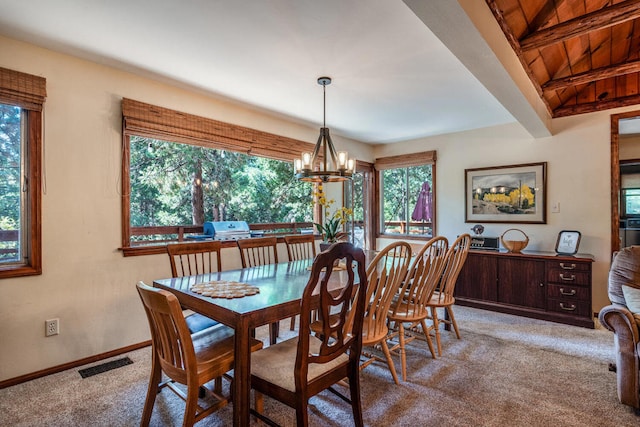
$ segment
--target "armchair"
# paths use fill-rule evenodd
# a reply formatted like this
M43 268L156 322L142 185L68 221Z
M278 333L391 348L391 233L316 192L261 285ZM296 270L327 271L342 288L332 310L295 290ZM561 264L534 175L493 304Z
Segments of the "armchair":
M614 340L616 359L617 385L617 391L620 402L633 407L636 415L640 415L640 336L639 332L640 322L640 282L640 246L625 247L615 254L610 269L608 283L608 293L611 304L600 310L599 321L606 328L614 333Z

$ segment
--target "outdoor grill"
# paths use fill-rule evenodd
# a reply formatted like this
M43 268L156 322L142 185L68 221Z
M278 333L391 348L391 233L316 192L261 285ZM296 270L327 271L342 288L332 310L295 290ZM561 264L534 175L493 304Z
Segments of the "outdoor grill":
M246 221L215 221L211 222L205 222L203 225L203 234L194 235L188 236L189 239L202 240L210 239L223 241L244 239L252 237L252 234Z

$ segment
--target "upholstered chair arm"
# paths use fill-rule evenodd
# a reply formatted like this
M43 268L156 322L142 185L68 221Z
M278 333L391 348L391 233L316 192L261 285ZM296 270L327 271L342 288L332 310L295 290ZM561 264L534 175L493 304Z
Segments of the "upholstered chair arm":
M599 319L602 325L609 330L614 332L614 337L616 356L616 362L618 397L623 404L629 405L635 408L640 408L640 363L638 351L639 351L639 333L638 326L635 319L630 311L621 305L609 305L600 310Z

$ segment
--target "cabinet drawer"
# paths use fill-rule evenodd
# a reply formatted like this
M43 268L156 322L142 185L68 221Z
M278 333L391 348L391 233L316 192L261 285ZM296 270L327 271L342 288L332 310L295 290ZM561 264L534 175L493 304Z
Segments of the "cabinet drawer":
M589 271L592 264L585 262L561 261L549 261L547 265L549 268L562 270L567 271Z
M560 299L568 301L576 301L580 300L590 302L590 290L588 287L580 286L574 286L570 284L548 284L548 297L553 298Z
M568 299L564 298L560 299L554 298L548 298L548 302L547 309L549 311L558 312L570 315L589 317L591 316L591 305L589 301L581 301Z
M570 271L564 270L552 269L548 271L547 281L551 283L568 284L585 286L590 284L590 272L586 271Z

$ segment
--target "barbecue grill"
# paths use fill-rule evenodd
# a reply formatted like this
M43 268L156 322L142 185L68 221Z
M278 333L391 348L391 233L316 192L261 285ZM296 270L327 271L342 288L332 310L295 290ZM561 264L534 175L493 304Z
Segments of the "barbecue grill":
M203 223L203 234L190 235L186 238L197 240L206 240L210 239L223 241L244 239L252 237L252 234L246 221L213 221Z

